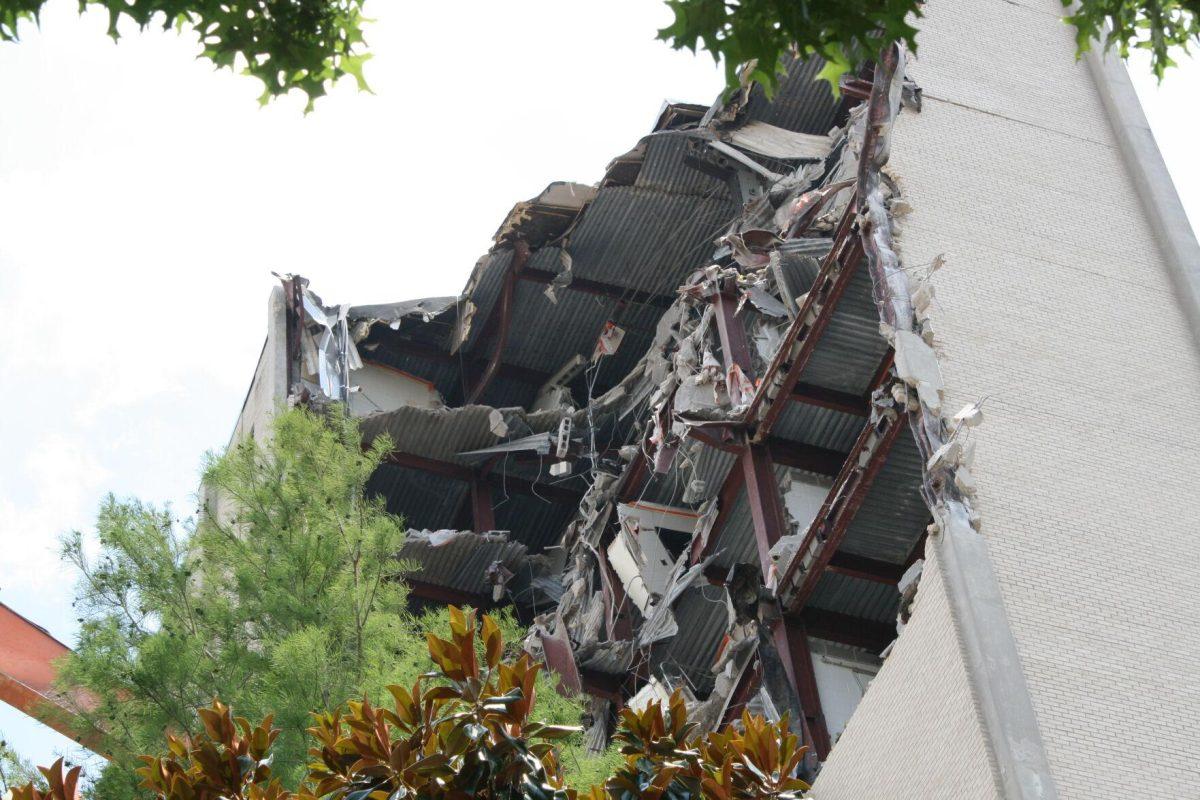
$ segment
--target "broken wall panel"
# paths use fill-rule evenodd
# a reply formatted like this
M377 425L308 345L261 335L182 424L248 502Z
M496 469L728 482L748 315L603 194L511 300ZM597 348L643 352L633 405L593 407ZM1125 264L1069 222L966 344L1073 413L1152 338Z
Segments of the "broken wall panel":
M694 168L687 162L688 142L694 135L687 132L657 133L645 139L646 156L634 183L635 187L674 194L695 196L719 201L729 207L731 217L735 210L732 205L733 200L726 182Z

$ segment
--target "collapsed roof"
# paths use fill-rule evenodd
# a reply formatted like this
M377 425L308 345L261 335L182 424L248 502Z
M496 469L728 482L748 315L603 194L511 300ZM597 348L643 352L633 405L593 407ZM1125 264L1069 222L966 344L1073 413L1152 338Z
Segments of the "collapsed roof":
M785 711L823 759L903 621L931 516L921 488L924 457L911 437L901 436L909 386L936 400L936 374L922 373L927 342L908 333L897 364L880 320L855 223L860 203L855 180L865 127L862 81L847 81L840 101L815 76L820 64L796 62L772 101L755 87L712 106L665 105L652 132L610 164L597 187L559 182L509 212L460 296L367 306L326 306L302 278L288 276L273 299L273 328L235 435L252 435L274 397L316 404L339 400L361 420L365 443L387 433L394 448L368 486L413 529L401 557L420 566L411 579L413 596L432 602L490 606L511 603L531 628L527 642L571 688L595 697L590 742L605 742L616 707L682 689L701 723L716 727L748 706L772 715Z

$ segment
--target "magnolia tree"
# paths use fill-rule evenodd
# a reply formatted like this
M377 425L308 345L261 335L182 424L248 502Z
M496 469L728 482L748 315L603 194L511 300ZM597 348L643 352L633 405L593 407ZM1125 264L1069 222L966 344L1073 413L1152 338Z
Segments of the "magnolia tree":
M449 609L449 639L428 633L426 646L433 669L414 678L411 684L387 686L390 702L378 706L365 699L310 718L307 776L294 790L277 778L272 754L281 734L269 715L256 726L217 700L198 712L198 727L187 736L177 729L167 737L165 752L142 756L136 772L141 789L163 800L482 800L603 800L660 800L790 800L809 788L795 776L805 753L785 718L773 724L744 714L740 726L700 737L677 692L665 707L654 701L639 712L624 709L618 739L623 744L613 773L584 792L569 784L560 743L578 735L579 728L536 720L541 666L526 653L506 659L503 633L496 619ZM79 767L64 771L61 760L43 771L45 783L15 788L12 800L74 800L80 777Z

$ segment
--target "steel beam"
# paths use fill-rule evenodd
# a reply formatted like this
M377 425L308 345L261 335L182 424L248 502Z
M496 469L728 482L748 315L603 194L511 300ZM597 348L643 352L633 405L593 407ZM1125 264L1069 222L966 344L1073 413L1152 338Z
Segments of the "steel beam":
M515 300L516 283L530 255L529 244L523 240L516 240L513 245L513 255L505 279L500 300L499 316L494 336L490 336L492 323L492 317L487 321L481 340L486 341L490 338L494 338L493 350L482 375L470 391L467 398L467 404L478 403L499 369L512 318L512 311Z
M487 361L468 354L452 354L433 346L408 341L388 331L392 335L383 337L380 341L381 348L400 355L433 362L463 367L482 372L486 367ZM552 377L551 373L501 362L497 370L497 376L540 387ZM371 363L386 367L391 366L384 362L370 357L369 351L362 350L360 354L364 363Z
M838 475L848 454L799 442L771 437L766 443L770 448L773 459L777 464L832 477ZM745 450L746 442L742 425L732 423L727 425L713 426L688 426L687 436L720 451L739 455Z
M738 683L730 696L721 724L718 729L722 729L740 717L742 711L758 689L761 681L761 671L756 663L750 663L742 673Z
M736 316L737 300L726 288L714 293L711 298L716 310L715 316L727 375L731 367L736 364L748 379L752 379L752 359L743 322Z
M863 417L869 416L870 410L869 400L853 394L825 388L811 384L797 382L792 390L791 399L796 402L828 409L842 413Z
M765 445L752 444L744 449L740 459L753 523L764 583L770 583L772 573L770 551L774 544L790 530L775 474L769 448Z
M619 677L594 670L582 668L579 672L583 693L608 700L618 708L624 705L623 681Z
M866 393L865 400L869 409L870 400L872 392L886 381L894 363L894 357L895 355L893 347L888 347L871 380L870 387Z
M753 437L756 442L765 439L786 405L823 332L829 323L840 298L862 258L862 244L853 229L857 206L856 196L848 205L837 228L833 244L795 319L790 325L784 339L759 386L746 418L755 426Z
M564 624L560 622L557 634L551 635L542 632L538 635L542 644L546 666L560 676L560 681L558 686L560 693L567 695L580 693L583 689L583 681L574 657L570 642L567 636Z
M573 277L570 283L564 288L568 291L575 291L625 302L636 303L655 307L666 310L675 302L673 298L578 277ZM555 273L546 270L527 268L522 270L519 276L520 280L541 284L551 284L556 277Z
M497 529L494 513L491 485L485 476L476 476L471 482L470 491L472 514L472 522L476 532L492 531Z
M895 585L899 582L907 565L900 565L842 552L836 552L832 556L826 568L830 572L834 572L855 579Z
M897 635L894 625L859 618L823 609L807 607L800 615L809 636L864 649L874 653L880 653Z
M906 421L890 409L878 419L868 424L860 435L855 446L816 517L810 525L780 584L779 594L786 608L793 611L802 608L815 589L822 575L838 548L854 516L861 505Z
M649 460L645 455L645 451L648 446L648 434L639 440L638 451L629 465L625 468L620 479L620 484L616 493L619 502L629 502L637 499L641 494L649 478L650 465Z
M872 82L858 77L850 76L843 76L839 81L839 86L844 98L862 101L870 98L872 86Z
M845 453L787 440L771 437L766 443L770 450L773 461L780 465L833 477L839 473L847 457Z
M491 595L481 592L472 592L427 582L413 576L421 573L406 573L403 580L410 594L414 597L444 605L453 605L461 607L472 607L486 610L497 606Z
M821 702L806 630L802 621L791 619L785 619L778 622L774 633L777 647L786 663L790 663L795 679L795 684L817 756L823 762L827 757L832 745Z
M485 478L492 488L501 487L508 491L514 491L522 494L533 495L555 502L570 504L577 504L584 494L580 491L553 484L539 483L520 476L512 475L499 475L491 471ZM468 466L439 460L400 451L393 451L384 457L383 462L391 465L425 472L467 483L474 483L478 476L477 472Z
M606 612L606 623L609 639L615 641L633 639L631 612L631 604L627 597L624 585L615 572L608 560L606 548L602 546L596 550L600 567L602 591Z

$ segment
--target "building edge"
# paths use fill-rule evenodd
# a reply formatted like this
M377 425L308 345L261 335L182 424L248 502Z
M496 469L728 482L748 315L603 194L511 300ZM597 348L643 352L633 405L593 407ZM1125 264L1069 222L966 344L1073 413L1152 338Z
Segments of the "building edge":
M940 520L941 534L930 539L930 545L937 548L943 567L941 574L987 743L993 755L996 781L1004 797L1013 800L1057 800L1058 795L1049 764L1023 666L1007 616L1000 588L985 539L973 529L961 508L951 508Z
M1099 43L1094 43L1084 57L1118 144L1122 159L1134 183L1140 199L1148 212L1149 222L1158 242L1169 277L1174 286L1192 336L1193 345L1200 351L1200 247L1124 64Z

